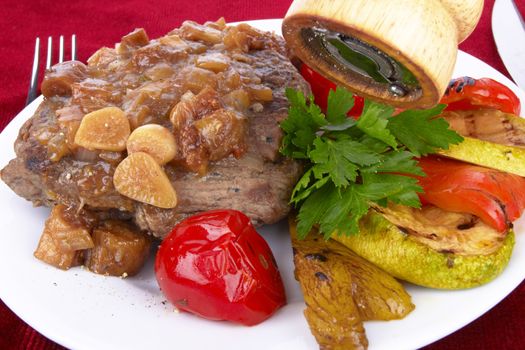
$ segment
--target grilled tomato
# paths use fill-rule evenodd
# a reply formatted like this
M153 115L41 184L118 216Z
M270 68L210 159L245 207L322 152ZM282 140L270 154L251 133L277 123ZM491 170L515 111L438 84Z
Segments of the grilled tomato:
M157 280L167 299L179 309L213 320L226 320L249 326L257 324L268 318L286 302L284 287L279 271L272 253L266 241L257 232L252 225L249 218L241 212L233 210L215 210L193 216L179 223L163 241L156 256L155 269Z

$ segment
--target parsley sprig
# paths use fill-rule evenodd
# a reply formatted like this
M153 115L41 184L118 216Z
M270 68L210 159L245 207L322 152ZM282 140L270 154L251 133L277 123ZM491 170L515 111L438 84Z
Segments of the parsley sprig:
M451 129L443 118L436 117L442 112L444 104L427 110L407 110L392 118L394 108L366 99L363 112L358 120L347 117L347 113L354 105L353 95L345 89L339 88L329 93L326 114L314 103L312 95L308 99L298 90L287 89L286 94L290 103L288 117L281 124L284 134L281 153L286 156L307 161L306 170L292 191L291 202L299 209L297 230L300 237L305 237L314 225L319 225L320 230L327 238L334 232L350 234L357 233L360 219L368 212L371 202L385 207L389 201L412 207L421 207L417 193L423 191L413 176L425 176L415 158L433 153L440 149L448 149L449 145L459 143L464 139Z

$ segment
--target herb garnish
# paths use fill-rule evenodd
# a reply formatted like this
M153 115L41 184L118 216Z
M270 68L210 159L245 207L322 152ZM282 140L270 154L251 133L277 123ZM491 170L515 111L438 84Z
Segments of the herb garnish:
M314 225L318 224L321 232L328 238L333 232L349 234L357 233L359 220L368 212L371 202L385 207L389 201L412 207L421 207L417 192L423 192L415 178L409 175L425 176L415 158L433 153L440 149L448 149L449 145L459 143L464 139L451 129L445 119L437 117L445 106L441 104L429 110L407 110L393 117L394 108L367 100L362 114L357 121L345 115L353 106L353 95L343 87L329 93L326 114L314 103L312 95L307 99L302 93L293 89L287 89L286 94L290 103L288 117L280 124L285 134L281 150L282 155L307 161L306 171L293 190L291 201L299 210L297 228L299 237L305 237Z

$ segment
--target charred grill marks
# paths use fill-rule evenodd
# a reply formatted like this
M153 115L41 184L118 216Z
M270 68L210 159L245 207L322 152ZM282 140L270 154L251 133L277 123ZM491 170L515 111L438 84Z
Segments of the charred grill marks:
M322 272L316 272L315 274L316 278L320 279L319 280L324 282L325 281L329 281L329 277L325 274Z
M314 253L312 254L306 254L305 257L308 260L316 260L322 262L326 262L327 260L326 256L323 255L319 253Z

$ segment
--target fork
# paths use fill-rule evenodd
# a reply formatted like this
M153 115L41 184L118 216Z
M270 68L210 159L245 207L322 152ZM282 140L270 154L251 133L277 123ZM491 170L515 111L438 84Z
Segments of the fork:
M40 39L38 36L36 39L34 53L33 64L31 74L30 84L26 101L26 106L32 102L37 97L38 79L39 71L40 43ZM52 63L52 37L49 35L47 43L46 66L46 70L50 68ZM58 63L62 63L64 60L64 37L62 34L59 38L59 54ZM74 33L71 37L71 60L76 60L77 51L76 42L76 36Z

